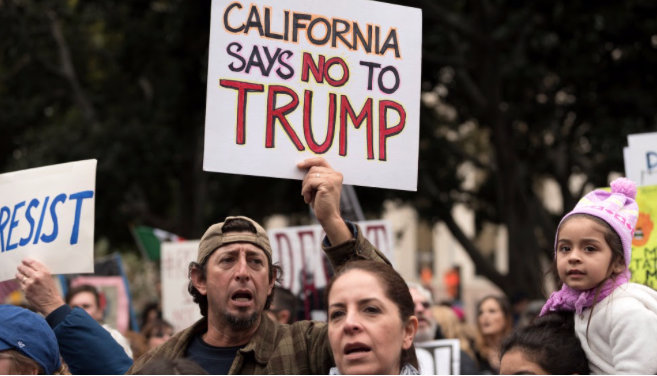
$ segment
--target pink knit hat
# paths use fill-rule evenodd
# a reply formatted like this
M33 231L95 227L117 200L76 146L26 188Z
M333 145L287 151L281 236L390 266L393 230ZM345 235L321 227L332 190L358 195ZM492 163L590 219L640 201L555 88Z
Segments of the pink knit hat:
M631 180L624 178L618 178L611 183L611 192L601 189L595 190L584 196L578 203L573 210L564 216L559 225L555 239L555 258L556 260L557 242L560 227L567 218L575 214L588 214L600 218L610 225L619 236L621 240L624 252L625 270L613 279L607 279L596 292L594 288L587 290L576 290L563 283L561 289L552 293L541 310L540 317L551 311L575 311L578 315L586 308L591 307L595 302L603 299L613 292L615 288L629 281L630 277L629 267L631 259L631 242L638 216L638 206L635 201L636 193L636 186Z
M584 196L577 204L573 210L564 216L560 223L555 236L555 256L556 258L557 241L560 227L568 217L574 214L588 214L600 218L609 224L619 236L621 240L623 248L625 265L630 266L632 243L632 239L639 212L638 206L635 200L637 190L634 182L626 178L618 178L611 183L611 192L605 190L599 189L593 191Z

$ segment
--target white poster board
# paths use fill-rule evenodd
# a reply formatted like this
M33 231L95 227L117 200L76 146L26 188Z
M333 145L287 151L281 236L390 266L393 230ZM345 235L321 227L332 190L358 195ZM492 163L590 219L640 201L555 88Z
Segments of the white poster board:
M296 167L297 162L309 157L322 156L336 169L344 173L344 184L411 190L416 190L419 132L422 13L420 9L367 0L302 1L298 0L212 0L205 135L204 170L229 173L300 179L304 176Z
M44 263L53 274L82 273L93 273L94 220L96 160L87 160L0 174L0 281L13 279L16 273L16 269L23 259L29 256Z
M280 285L290 290L294 295L298 295L304 288L320 289L325 287L330 277L329 273L330 265L321 247L321 242L325 235L320 225L311 225L269 230L268 232L272 249L272 259L274 263L278 263L283 269L282 279ZM392 234L391 227L387 221L379 220L375 221L366 221L358 222L365 237L382 252L383 252L394 266Z
M628 147L624 148L625 173L627 178L632 180L641 186L657 185L657 132L645 133L628 135Z
M193 300L187 289L189 281L188 276L188 267L191 261L195 261L197 257L199 241L195 240L193 241L171 242L163 242L161 245L161 258L160 262L161 268L162 311L164 319L173 325L176 332L177 332L189 326L201 318L199 307Z
M306 278L306 284L318 289L325 287L328 279L328 263L321 248L321 242L325 234L320 225L311 225L268 230L268 234L272 248L272 261L279 264L283 270L281 286L289 289L297 296L303 288L304 276L313 276L312 281ZM199 240L178 242L164 242L161 246L161 276L163 317L173 325L176 331L186 328L201 317L198 306L187 291L189 262L196 260ZM364 236L382 252L394 264L392 234L388 221L378 220L358 222Z
M426 353L422 351L422 357L419 356L418 359L421 368L431 368L432 364L434 369L422 369L421 374L448 375L460 375L460 344L458 339L442 339L419 343L415 343L415 346L418 351L418 356L421 350L426 350L431 357L426 357ZM433 360L433 364L425 363L426 367L423 367L423 362L419 358Z

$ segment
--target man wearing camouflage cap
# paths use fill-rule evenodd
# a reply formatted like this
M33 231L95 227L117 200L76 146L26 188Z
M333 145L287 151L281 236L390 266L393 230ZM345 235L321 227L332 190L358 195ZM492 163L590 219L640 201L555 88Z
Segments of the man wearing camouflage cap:
M190 278L189 291L199 305L203 318L188 328L177 334L160 347L146 354L136 361L129 373L139 372L151 359L163 358L172 359L185 357L193 360L211 374L327 374L333 363L325 322L301 321L290 325L280 324L270 319L264 311L270 305L274 283L279 270L272 262L271 249L266 231L256 222L246 217L227 217L225 221L211 226L202 237L196 262L191 262L189 272ZM318 220L326 232L328 241L323 244L323 248L334 268L338 267L352 259L373 259L388 263L386 258L362 237L357 227L341 220L339 207L342 175L333 169L322 158L313 158L300 163L298 167L307 170L302 186L303 199L311 205Z

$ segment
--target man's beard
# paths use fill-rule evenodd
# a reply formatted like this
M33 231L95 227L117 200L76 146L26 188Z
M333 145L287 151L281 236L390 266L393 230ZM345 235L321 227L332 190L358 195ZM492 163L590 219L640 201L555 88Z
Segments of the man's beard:
M435 339L435 336L437 327L437 323L435 322L429 322L429 326L425 328L421 329L418 329L418 330L413 341L419 343L424 342L431 341Z
M256 323L259 316L258 312L254 312L248 318L243 318L233 315L229 312L225 312L224 316L226 320L231 326L233 330L244 330L252 328Z

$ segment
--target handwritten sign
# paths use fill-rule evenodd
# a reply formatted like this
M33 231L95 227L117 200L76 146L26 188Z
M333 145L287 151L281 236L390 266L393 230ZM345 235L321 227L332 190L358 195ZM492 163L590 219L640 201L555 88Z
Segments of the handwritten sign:
M96 160L86 160L8 173L0 175L0 281L14 278L16 268L24 258L29 256L39 260L49 267L53 274L80 273L88 273L93 272L95 182Z
M201 318L199 307L193 300L187 289L189 281L188 276L188 269L189 263L196 260L197 256L199 241L193 241L171 242L162 242L161 247L160 261L162 296L162 309L163 317L174 326L174 330L177 332L189 326Z
M298 0L213 0L212 5L207 94L204 170L239 174L302 179L302 174L295 166L297 161L314 156L323 156L335 168L343 173L345 184L416 190L419 130L421 43L421 9L365 0L302 1Z
M321 242L325 235L320 225L280 228L268 231L272 248L272 261L281 265L283 272L281 286L286 288L296 295L304 290L324 288L331 276L330 271L330 265L321 247ZM381 251L394 265L393 254L392 232L387 221L363 221L358 223L365 237Z
M657 234L656 230L657 222L657 185L650 186L638 187L636 199L639 209L639 215L632 242L632 257L630 265L630 269L632 273L631 281L643 284L657 290Z
M326 282L330 279L330 266L321 248L321 242L325 235L320 225L312 225L269 230L268 234L272 248L272 261L280 265L283 270L282 287L289 289L297 296L303 289L320 289L326 286ZM163 317L174 325L176 331L186 328L201 317L198 306L187 291L188 281L188 264L196 260L199 241L184 241L182 242L164 242L161 246L161 265L162 301ZM393 254L392 232L388 221L379 220L358 222L364 236L386 255L394 265Z

